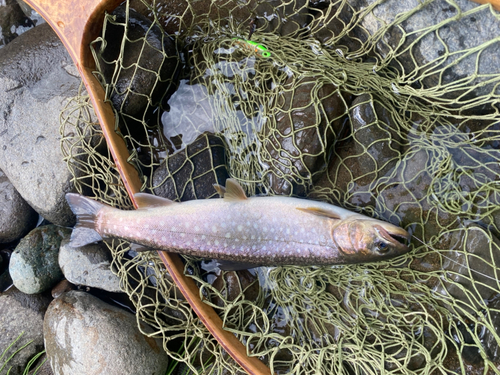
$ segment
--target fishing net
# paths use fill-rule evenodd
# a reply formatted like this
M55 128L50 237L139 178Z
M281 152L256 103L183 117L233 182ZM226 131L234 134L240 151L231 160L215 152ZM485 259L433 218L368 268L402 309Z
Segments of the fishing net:
M500 374L500 286L498 280L500 256L500 200L499 17L491 8L464 1L359 1L355 0L217 1L133 3L106 17L102 36L93 43L97 72L117 113L117 131L123 136L131 153L129 160L141 174L143 190L179 201L216 197L213 185L235 177L249 194L286 195L322 200L399 225L413 233L410 254L380 263L323 267L288 266L221 273L209 262L185 256L185 273L199 284L201 297L219 313L226 328L241 340L250 352L279 374ZM174 285L156 253L137 253L124 241L108 242L123 288L137 308L137 317L153 326L180 373L236 373L234 362L208 333ZM61 117L62 146L77 189L104 202L127 210L132 208L95 120L87 97L83 93L68 104Z

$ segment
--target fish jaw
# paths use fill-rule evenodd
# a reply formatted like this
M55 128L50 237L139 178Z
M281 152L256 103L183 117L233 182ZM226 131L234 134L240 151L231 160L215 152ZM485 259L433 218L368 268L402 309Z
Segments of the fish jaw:
M373 219L356 216L342 221L332 229L332 239L349 263L359 263L377 261L393 257L407 253L411 249L404 243L409 241L410 237L409 233L405 230L392 224Z

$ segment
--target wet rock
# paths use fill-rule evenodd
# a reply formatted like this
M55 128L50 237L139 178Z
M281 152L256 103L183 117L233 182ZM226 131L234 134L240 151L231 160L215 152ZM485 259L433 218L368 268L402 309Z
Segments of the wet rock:
M357 15L355 15L354 10L348 2L334 2L318 0L310 2L312 19L309 26L312 36L319 41L325 46L334 46L337 53L344 55L359 51L368 38L369 34L365 31L356 23Z
M66 279L73 284L97 288L112 292L121 292L119 277L112 273L110 267L112 259L111 253L104 243L92 244L76 248L69 246L69 239L64 239L61 243L59 254L59 265Z
M0 243L7 243L18 239L35 227L38 220L38 215L24 200L15 189L0 169L0 212L2 213L0 216Z
M9 271L15 286L24 293L31 294L39 293L49 289L62 279L63 275L58 263L58 257L60 245L63 238L67 238L71 235L71 230L67 228L58 227L54 225L49 225L36 228L20 241L12 255L9 267Z
M168 356L164 353L161 341L146 337L140 332L153 333L153 330L141 322L139 330L135 316L123 310L108 304L82 291L71 291L52 301L45 316L44 327L45 346L47 355L54 373L59 374L104 374L109 375L120 374L152 374L161 375L165 373L168 363Z
M269 155L267 160L263 160L268 166L267 176L271 191L277 195L304 195L307 188L311 183L314 175L326 167L328 152L333 141L342 132L343 115L346 110L345 100L338 91L337 87L331 84L318 84L314 78L301 78L297 81L293 76L284 83L283 93L280 97L276 117L276 129L271 129L264 130L264 146ZM320 103L315 103L315 98L321 98Z
M34 25L30 18L25 15L16 0L4 0L0 5L0 48L5 46L15 38L27 30L33 27Z
M256 301L260 291L260 287L258 277L246 269L238 271L221 272L214 280L212 284L214 288L220 292L222 296L222 298L216 295L214 297L213 302L222 308L225 304L225 301L230 302L237 300L235 299L241 300Z
M152 9L141 0L132 0L130 6L138 12L146 16L152 21L154 21L153 13L156 13L159 22L164 30L170 34L182 34L191 29L204 23L209 22L223 28L230 22L234 25L242 25L246 28L253 16L253 10L256 5L255 0L246 0L242 1L230 0L203 0L192 2L163 0L155 1Z
M225 150L222 141L217 137L207 134L203 134L191 144L181 151L168 157L165 163L158 167L154 173L153 178L154 194L170 199L183 201L197 199L202 199L216 196L216 192L212 184L219 184L224 185L228 175L225 163Z
M177 49L174 39L164 35L158 26L153 26L148 19L131 9L128 16L127 40L123 50L123 56L120 56L121 47L124 36L125 28L123 24L126 18L125 6L119 6L112 13L116 18L114 22L108 21L104 38L108 43L104 46L95 48L104 48L98 58L106 84L114 84L114 90L109 94L115 109L125 114L133 117L142 118L147 106L156 106L171 85L179 64ZM121 62L118 67L112 62L121 58Z
M488 310L491 320L491 326L494 328L494 332L492 332L487 328L482 339L484 349L491 360L496 362L500 361L500 349L499 344L495 336L500 336L500 299L497 295L488 306Z
M60 149L59 119L61 110L70 98L76 96L81 81L77 70L59 39L47 23L25 33L3 48L0 54L0 89L0 111L3 115L0 120L0 167L20 194L32 208L52 223L60 225L73 225L75 219L65 200L65 193L72 190L71 179L75 177L69 173Z
M278 0L269 0L260 2L255 9L254 13L256 17L256 25L261 31L277 35L295 37L307 32L307 26L309 19L309 12L308 1L304 0L296 0L292 2L286 2Z
M436 283L428 285L433 289L435 294L448 301L456 312L461 315L468 314L477 315L485 306L485 301L498 293L498 286L497 275L500 263L500 242L487 230L478 225L467 221L462 227L442 233L442 237L447 237L446 247L438 245L440 249L449 250L440 253L444 255L441 260L430 264L435 270L445 270L444 276L439 280L432 280ZM443 302L446 306L448 302Z
M468 56L459 52L470 48L474 48L495 38L500 34L500 25L495 15L487 8L474 12L480 5L466 0L456 1L458 8L443 0L430 2L423 5L417 0L401 2L392 0L380 3L366 16L362 19L361 23L373 37L382 28L393 22L397 18L404 19L404 14L408 14L418 7L420 9L408 18L390 28L380 39L376 46L378 52L384 59L395 50L401 52L409 48L408 52L402 53L391 64L406 75L418 68L426 75L420 79L416 86L427 88L455 83L460 80L474 75L499 74L500 60L497 52L500 46L499 41L491 44L480 53L473 53ZM446 93L447 97L456 97L466 94L466 100L495 91L498 95L500 89L493 82L476 88L471 92L465 92L473 85L487 79L475 78L465 89ZM349 2L359 11L373 4L374 0L361 1L351 0ZM427 28L440 23L444 24L435 32L429 32ZM432 67L433 74L427 69L420 69L425 66ZM404 40L401 28L407 33ZM416 37L423 37L417 42ZM445 54L451 54L445 59ZM465 11L471 13L464 15Z
M397 163L401 159L402 143L398 124L393 118L387 107L380 101L368 94L364 94L355 98L352 104L350 113L351 125L350 131L340 139L329 164L328 171L315 185L315 190L321 190L321 187L334 187L346 195L336 199L339 203L347 201L352 204L361 207L374 204L372 191L373 183L381 183L384 176L393 170Z
M23 331L24 333L7 352L0 362L0 367L2 366L5 358L9 358L14 352L32 340L34 341L25 348L21 350L10 360L8 365L4 370L12 366L11 375L18 375L22 374L27 362L36 354L43 350L44 346L43 339L43 321L45 312L51 300L50 296L42 295L27 295L21 292L12 286L8 291L0 294L0 353L7 349Z

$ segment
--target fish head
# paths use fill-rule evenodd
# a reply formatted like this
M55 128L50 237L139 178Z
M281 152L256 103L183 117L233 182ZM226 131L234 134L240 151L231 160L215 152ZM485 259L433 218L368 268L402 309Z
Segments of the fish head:
M389 223L374 219L367 218L367 219L354 218L345 220L332 228L332 238L349 263L360 263L374 261L391 258L405 253L409 251L408 243L411 235L404 229Z

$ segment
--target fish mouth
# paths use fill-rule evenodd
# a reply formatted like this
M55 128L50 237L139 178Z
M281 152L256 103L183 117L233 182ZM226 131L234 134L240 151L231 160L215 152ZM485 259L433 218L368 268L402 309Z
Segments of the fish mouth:
M375 228L382 238L389 242L397 251L402 252L408 252L409 250L407 243L409 243L411 237L409 233L404 229L399 227L393 226L387 229L380 225L374 225Z

